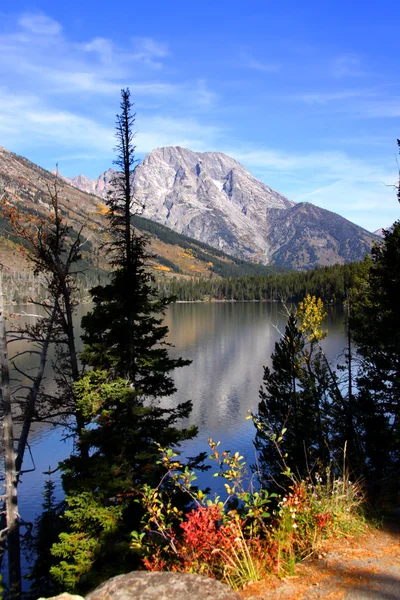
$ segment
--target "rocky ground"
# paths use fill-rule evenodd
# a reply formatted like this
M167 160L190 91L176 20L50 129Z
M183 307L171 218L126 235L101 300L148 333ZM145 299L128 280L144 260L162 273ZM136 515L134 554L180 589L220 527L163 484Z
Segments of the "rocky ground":
M340 539L330 544L319 556L298 565L295 576L280 580L276 578L248 585L240 594L243 600L305 600L322 599L337 600L341 599L358 600L373 600L378 599L391 600L400 599L400 524L397 520L386 524L382 529L376 530L371 529L361 537Z

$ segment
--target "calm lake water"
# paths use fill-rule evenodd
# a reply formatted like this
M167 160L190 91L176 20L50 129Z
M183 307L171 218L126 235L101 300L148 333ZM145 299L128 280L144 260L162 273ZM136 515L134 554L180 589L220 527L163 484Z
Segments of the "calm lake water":
M198 437L182 446L182 455L193 456L199 452L208 450L207 437L221 442L221 448L240 452L251 465L255 459L252 442L255 432L252 422L246 419L248 412L257 410L259 388L262 381L263 365L269 365L274 346L285 326L286 318L283 307L277 304L257 303L220 303L210 304L195 303L170 305L165 319L169 329L168 341L175 346L170 350L171 355L191 359L191 365L175 371L176 395L164 401L166 407L189 398L193 403L193 410L188 423L197 425L199 430ZM24 520L32 522L40 512L44 482L46 478L45 471L56 468L58 462L67 456L71 450L71 440L63 441L62 432L48 425L37 425L32 433L30 442L34 465L28 452L23 465L24 470L35 469L24 474L18 490L20 515ZM343 311L338 308L331 308L324 327L330 331L324 347L329 358L334 359L342 354L345 346ZM201 476L201 485L213 485L213 490L219 492L221 484L209 474ZM58 477L54 474L57 496L61 498L62 493ZM85 311L85 307L81 307L81 313ZM48 381L52 378L49 372Z

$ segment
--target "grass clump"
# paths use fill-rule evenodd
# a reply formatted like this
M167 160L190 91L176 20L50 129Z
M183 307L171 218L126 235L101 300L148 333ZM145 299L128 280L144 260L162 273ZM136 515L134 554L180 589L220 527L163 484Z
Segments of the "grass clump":
M363 512L364 496L360 484L351 482L347 476L332 477L329 468L324 479L317 473L312 477L291 484L286 494L278 500L277 517L273 527L274 535L277 542L277 572L281 575L293 574L296 563L318 552L327 540L347 536L354 536L363 533L367 527Z

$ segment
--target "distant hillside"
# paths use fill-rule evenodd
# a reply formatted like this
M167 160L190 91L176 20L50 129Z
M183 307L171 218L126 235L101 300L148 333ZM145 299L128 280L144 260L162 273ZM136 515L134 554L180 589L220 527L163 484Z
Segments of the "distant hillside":
M189 237L175 232L165 226L145 218L135 215L132 220L137 230L151 234L151 244L154 251L160 248L160 243L170 247L164 247L162 255L158 254L157 259L161 264L165 264L166 257L174 255L174 247L179 248L176 263L171 262L174 273L182 273L181 263L183 257L190 257L199 264L193 263L190 273L196 276L200 275L201 265L206 265L208 271L222 277L234 277L284 272L288 270L282 267L268 266L257 263L251 263L229 255L204 243L195 240Z

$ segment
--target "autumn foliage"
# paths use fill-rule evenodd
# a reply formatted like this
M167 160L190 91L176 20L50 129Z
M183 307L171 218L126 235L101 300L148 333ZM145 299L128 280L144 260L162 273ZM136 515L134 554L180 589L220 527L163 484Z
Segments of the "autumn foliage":
M217 464L215 475L223 478L227 495L223 503L220 497L211 498L193 486L196 476L180 463L176 454L169 450L161 450L161 462L168 470L158 488L142 487L140 502L144 510L141 532L132 532L132 549L140 554L145 568L152 571L166 570L198 573L224 581L236 590L252 581L257 581L271 574L282 576L293 573L294 566L300 560L318 550L325 540L333 536L350 534L363 529L363 521L360 511L363 498L359 484L352 484L347 477L331 479L329 471L322 477L317 473L307 479L298 480L288 471L286 492L278 495L245 483L247 478L244 460L239 454L218 450L218 444L209 439L212 452L210 459ZM189 499L188 510L178 509L173 499L182 492Z

